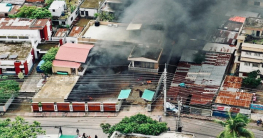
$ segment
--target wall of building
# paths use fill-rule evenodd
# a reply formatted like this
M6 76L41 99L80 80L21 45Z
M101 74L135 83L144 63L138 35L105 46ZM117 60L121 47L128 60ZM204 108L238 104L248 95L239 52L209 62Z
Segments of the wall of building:
M0 41L7 41L22 42L29 41L29 42L33 39L39 41L37 42L41 42L41 38L40 35L39 30L8 30L0 29ZM24 39L20 39L19 36L25 36L29 38ZM12 38L9 36L16 36L16 38Z
M73 73L71 72L71 68L62 67L52 66L52 72L55 73L59 71L65 72L69 72L67 73L69 74Z
M74 13L73 11L69 17L68 17L66 21L66 25L69 25L70 26L74 20L75 20L79 13L78 14L78 9L77 7L74 11Z
M76 43L77 45L78 41L78 38L72 37L66 37L66 43Z
M61 15L64 11L64 6L61 7L57 9L49 9L49 11L50 11L52 16L55 16L60 17ZM54 10L56 11L53 11Z
M94 14L99 12L98 11L97 9L92 9L80 8L79 13L81 17L94 17ZM87 16L85 11L88 11L88 15Z

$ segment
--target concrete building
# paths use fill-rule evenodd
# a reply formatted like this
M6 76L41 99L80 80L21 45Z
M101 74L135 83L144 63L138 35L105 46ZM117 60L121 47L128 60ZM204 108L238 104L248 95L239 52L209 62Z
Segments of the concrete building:
M13 18L0 18L0 41L5 42L31 42L31 44L34 50L35 56L37 58L36 48L38 44L47 40L51 40L51 27L52 29L51 23L49 19L33 19Z
M23 5L25 2L25 0L3 0L2 3L8 3L16 5Z
M28 75L33 66L34 58L34 51L30 43L1 43L0 46L0 75L3 74L17 74L21 72L22 72L26 75Z
M13 5L9 3L0 3L0 17L9 17L7 16L12 15L18 12L18 10L22 7L19 5Z
M259 18L255 18L249 17L251 18L246 18L246 22L245 20L242 30L241 29L239 33L237 47L236 45L235 62L234 67L231 72L234 73L238 73L240 77L244 77L248 75L248 73L254 71L258 70L261 72L258 77L261 77L263 74L263 68L262 64L263 56L263 50L262 46L263 42L262 43L263 33L263 19Z
M58 28L55 33L54 33L52 37L52 41L59 41L61 45L65 43L66 42L66 38L68 34L69 30L68 28Z
M64 1L53 1L49 8L50 13L51 11L52 19L52 23L55 25L70 26L74 20L75 20L78 15L78 7L81 2L82 1L76 0L72 0L68 3L67 3Z
M89 18L93 18L95 13L98 13L98 11L101 6L103 2L103 0L84 0L82 4L81 4L79 8L80 16L82 17Z
M136 71L152 73L158 73L160 57L161 57L163 49L158 47L159 46L152 46L139 44L139 45L134 46L134 47L130 54L128 58L128 61L131 61L128 67L129 71Z
M60 47L58 52L55 58L55 60L53 60L52 67L52 72L55 73L61 72L65 72L68 74L73 74L83 76L85 72L88 67L90 60L88 62L87 58L90 50L93 46L94 45L75 44L70 43L66 43Z

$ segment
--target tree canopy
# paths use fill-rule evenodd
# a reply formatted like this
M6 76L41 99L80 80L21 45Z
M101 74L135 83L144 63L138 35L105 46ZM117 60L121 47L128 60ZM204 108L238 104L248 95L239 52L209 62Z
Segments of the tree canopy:
M99 17L101 21L109 21L110 22L114 20L115 18L114 14L107 12L103 12L99 13L95 13L94 16L95 18Z
M260 83L261 85L261 79L259 78L257 78L257 74L261 72L258 70L259 71L254 71L250 72L246 78L243 78L242 85L246 87L252 88L256 88Z
M19 83L14 80L3 80L5 81L0 81L0 103L5 103L12 95L17 96L19 89L20 91L19 84Z
M45 131L40 127L40 123L36 121L32 122L34 123L30 125L29 123L24 120L24 118L17 116L14 121L9 120L11 119L0 120L0 137L3 138L36 138L38 134L45 134Z
M235 116L232 117L231 113L229 112L228 111L228 116L229 118L225 121L215 119L214 121L220 124L224 127L225 127L224 131L221 132L218 136L218 138L238 138L242 137L249 138L254 138L254 134L250 131L245 128L250 121L247 117L239 113Z
M45 61L40 67L40 69L46 74L51 74L52 72L52 64L53 60L54 60L59 48L52 48L41 58Z
M113 133L114 131L118 131L125 134L132 133L136 133L148 135L158 135L162 133L163 132L167 131L167 123L163 122L159 122L145 115L141 114L139 114L132 116L123 118L120 122L112 126L109 124L108 123L104 124L105 123L100 124L100 125L103 130L103 131L105 134L109 134L108 137L110 137Z
M49 10L45 8L39 8L35 6L22 6L24 7L20 8L18 13L13 15L10 15L11 18L15 18L17 17L22 18L26 18L37 19L50 18L51 16L51 14Z

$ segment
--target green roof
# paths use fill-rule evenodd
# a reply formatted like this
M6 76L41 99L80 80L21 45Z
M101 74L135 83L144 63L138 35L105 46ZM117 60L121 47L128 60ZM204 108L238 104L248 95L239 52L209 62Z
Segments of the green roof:
M78 138L78 136L76 135L61 135L60 138Z
M152 101L153 97L155 92L153 91L151 91L147 89L145 89L143 94L141 98L142 98L148 101Z
M128 98L131 91L131 89L127 89L125 90L121 90L120 95L119 93L118 99L127 99Z

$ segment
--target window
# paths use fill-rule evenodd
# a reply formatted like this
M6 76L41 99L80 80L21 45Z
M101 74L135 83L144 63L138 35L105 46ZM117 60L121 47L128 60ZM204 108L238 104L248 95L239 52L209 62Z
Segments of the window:
M6 71L15 71L15 68L6 68Z
M77 16L79 11L78 12L78 9L75 13Z
M6 39L6 36L0 36L0 38L2 38Z
M260 53L254 53L254 56L260 56Z
M84 15L84 11L81 11L81 15Z
M258 67L258 64L257 63L253 63L252 66L254 67Z
M73 17L71 17L71 22L73 19Z
M17 36L8 36L8 39L17 39Z
M246 52L246 55L251 55L251 52Z
M260 6L260 2L254 2L255 7L256 6Z
M55 9L51 10L54 12L55 12Z
M71 41L71 43L75 43L75 41Z
M8 17L8 13L5 13L5 17Z
M19 36L19 39L28 39L28 36Z
M245 62L244 65L246 66L250 66L250 63L249 62Z
M62 21L62 25L65 25L65 21Z

